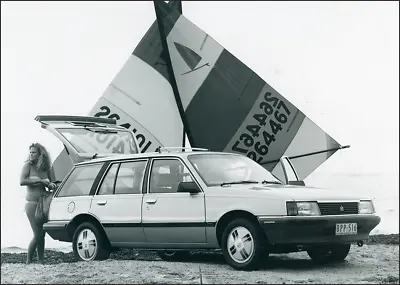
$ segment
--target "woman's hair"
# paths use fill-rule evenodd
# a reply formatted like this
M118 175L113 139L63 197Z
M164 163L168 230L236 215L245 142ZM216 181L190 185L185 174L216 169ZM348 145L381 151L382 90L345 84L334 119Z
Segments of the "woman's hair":
M49 171L51 167L51 161L50 156L48 152L44 146L38 143L33 143L29 146L29 150L32 148L36 148L36 151L37 149L39 155L38 159L36 163L36 168L37 166L38 170L45 171ZM30 156L28 156L28 160L29 164L33 164L34 162L30 160Z

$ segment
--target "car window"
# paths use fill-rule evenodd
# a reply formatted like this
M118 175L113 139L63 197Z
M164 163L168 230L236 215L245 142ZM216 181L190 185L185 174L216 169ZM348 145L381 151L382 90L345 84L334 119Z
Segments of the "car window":
M119 163L114 163L109 169L105 177L102 182L101 186L98 192L98 195L112 195L114 191L114 183L116 175L119 165Z
M222 183L226 183L238 181L255 181L260 183L263 181L267 181L281 183L273 174L254 161L247 157L241 155L231 154L214 154L192 154L187 156L190 162L194 167L207 186L212 186L221 185Z
M114 129L108 133L101 132L97 132L89 127L84 129L70 128L57 128L57 130L64 138L70 142L77 152L82 153L99 153L106 154L113 153L130 154L139 153L132 132L125 130L118 130Z
M151 172L150 176L149 193L176 193L180 182L192 182L193 180L188 170L184 164L180 160L176 159L159 159L154 161Z
M141 194L141 187L143 179L145 169L147 161L135 161L133 162L127 162L121 163L120 167L118 171L116 183L115 188L115 194Z
M89 195L91 188L96 177L102 166L103 165L99 163L95 164L80 166L75 168L63 186L58 194L58 198L59 197L82 196Z

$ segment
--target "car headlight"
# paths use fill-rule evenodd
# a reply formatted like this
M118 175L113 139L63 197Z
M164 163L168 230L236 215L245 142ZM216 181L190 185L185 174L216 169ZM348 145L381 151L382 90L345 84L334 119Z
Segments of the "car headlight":
M290 216L316 216L321 215L320 212L317 202L286 202L287 210L287 214Z
M359 202L359 214L371 214L375 213L375 211L374 206L372 201L368 200L363 200Z

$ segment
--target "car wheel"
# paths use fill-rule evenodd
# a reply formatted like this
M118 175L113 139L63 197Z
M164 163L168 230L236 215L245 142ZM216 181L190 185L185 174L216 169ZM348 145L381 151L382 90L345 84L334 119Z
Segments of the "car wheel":
M351 245L349 244L334 244L336 245L324 246L318 246L312 247L306 251L308 254L313 261L317 263L325 263L335 261L343 261L347 256L349 252Z
M178 251L168 250L165 250L161 251L157 251L157 253L162 260L165 261L182 261L188 258L189 256L189 252L185 251Z
M85 222L80 224L75 231L73 238L73 251L76 259L84 261L99 260L103 260L108 259L110 254L110 250L106 242L106 239L102 232L96 226L89 222Z
M228 224L223 233L221 242L223 255L227 263L235 269L244 270L250 270L257 269L261 257L265 255L264 242L259 230L255 224L246 219L241 218L232 221Z

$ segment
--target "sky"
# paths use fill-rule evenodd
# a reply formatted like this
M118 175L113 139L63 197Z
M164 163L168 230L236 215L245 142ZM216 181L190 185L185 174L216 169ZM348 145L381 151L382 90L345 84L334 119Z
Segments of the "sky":
M315 172L364 174L373 173L395 173L398 177L399 141L399 6L398 1L329 2L213 1L207 2L190 1L182 3L184 15L247 65L342 145L351 145L349 149L337 152ZM58 114L87 115L155 19L154 7L152 1L134 2L55 2L35 2L1 1L1 196L3 228L3 205L13 205L15 196L24 196L24 188L19 186L19 174L32 142L42 142L49 150L54 160L62 147L59 141L40 127L33 117L39 114Z

